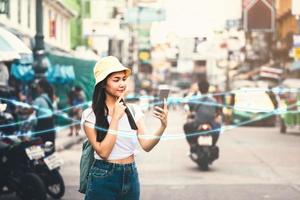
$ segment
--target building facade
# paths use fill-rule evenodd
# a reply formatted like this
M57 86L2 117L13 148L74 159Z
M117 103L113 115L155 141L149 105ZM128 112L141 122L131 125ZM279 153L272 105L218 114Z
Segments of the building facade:
M82 29L83 37L87 39L88 46L94 50L100 56L112 55L117 56L120 60L125 61L124 59L126 56L124 55L125 51L128 41L128 31L126 26L122 26L122 17L126 7L127 6L126 1L116 0L89 0L89 7L90 15L83 18L83 27Z
M295 17L296 16L293 16L291 11L292 7L292 0L277 0L275 6L276 4L277 18L277 27L278 35L281 40L283 40L288 37L289 34L292 33L296 33L297 31L297 21Z
M71 48L70 23L71 19L76 16L76 12L72 10L61 0L43 0L43 29L45 42L46 44L64 51L69 51ZM35 35L36 31L36 0L9 0L9 12L5 15L0 15L0 25L4 27L15 34L23 40L29 47L33 48L33 39Z
M298 60L299 54L297 57L294 53L295 46L293 37L298 34L299 36L300 31L300 27L298 27L296 16L292 14L292 9L293 3L292 5L293 0L276 0L277 20L277 34L278 38L277 53L276 57L281 59L287 71L287 77L293 77L300 78L300 62L296 60ZM299 49L299 47L296 48Z

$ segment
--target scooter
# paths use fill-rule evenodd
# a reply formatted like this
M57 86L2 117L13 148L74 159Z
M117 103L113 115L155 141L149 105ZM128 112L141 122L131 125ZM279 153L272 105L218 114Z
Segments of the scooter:
M38 187L34 186L33 188L38 188L40 192L36 194L40 197L31 196L29 198L25 195L18 195L26 199L42 199L46 196L47 192L53 199L60 199L64 195L65 191L65 185L62 177L59 172L59 167L63 164L63 160L54 152L54 148L52 142L47 141L44 145L41 139L37 137L17 136L9 136L1 139L1 150L0 148L1 153L0 153L2 160L2 166L0 162L1 176L3 171L6 175L11 174L7 179L9 183L9 178L12 178L19 173L20 175L24 172L30 173L29 178L36 179L33 183L37 182L42 186ZM21 188L27 185L28 187L28 184L23 185L23 181L19 180L20 185L11 185L14 186L19 186L15 189ZM7 157L10 157L10 163L7 164ZM2 184L2 188L6 188L6 184ZM33 191L29 192L24 193L32 193ZM15 191L14 189L9 191ZM44 193L44 196L41 194ZM12 170L11 172L8 170ZM1 188L1 182L0 185Z
M208 124L200 124L198 127L196 132L190 132L185 130L186 138L190 146L190 151L189 156L198 166L201 170L205 171L209 170L209 166L214 160L218 159L219 155L219 147L215 145L216 141L215 137L216 138L213 134L217 134L212 129L211 125L207 123Z
M32 149L27 149L28 155L30 157L34 160L35 163L34 168L35 173L39 175L43 181L45 185L47 193L53 198L55 199L59 199L64 196L65 190L65 186L64 181L59 171L60 166L63 164L63 160L55 153L53 143L49 141L47 141L42 147L42 152L43 150L44 154L41 158L35 159L31 156L34 155L36 151L35 149L40 147L37 146Z
M14 127L10 126L0 128L0 136L5 145L3 152L6 148L15 150L14 149L18 147L18 153L21 154L16 157L14 150L11 154L16 160L10 164L10 168L20 165L17 163L22 163L22 168L26 171L30 171L32 176L37 176L36 179L40 179L40 183L44 188L42 191L49 194L52 198L57 199L61 198L65 192L65 185L62 177L59 171L60 166L63 164L63 160L55 153L54 146L52 142L48 141L44 144L41 138L37 137L31 136L30 123L33 122L26 123L28 124L23 123L18 129ZM5 115L4 116L5 112L0 112L0 120L1 124L13 124L14 121L10 115ZM0 184L0 191L1 189L1 182Z
M25 149L33 145L31 144L33 143L20 140L18 137L12 136L11 137L1 138L0 143L0 195L12 193L16 193L20 198L25 200L29 199L44 200L46 199L46 190L44 184L42 180L34 171L29 165L30 161L26 156Z

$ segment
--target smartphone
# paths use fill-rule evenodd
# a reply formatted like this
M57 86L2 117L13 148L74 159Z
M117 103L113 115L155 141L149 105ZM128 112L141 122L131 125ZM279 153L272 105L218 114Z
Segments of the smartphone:
M161 107L162 109L164 106L164 99L166 99L167 100L170 90L167 86L161 86L163 87L159 87L159 92L158 97L159 97L157 106Z

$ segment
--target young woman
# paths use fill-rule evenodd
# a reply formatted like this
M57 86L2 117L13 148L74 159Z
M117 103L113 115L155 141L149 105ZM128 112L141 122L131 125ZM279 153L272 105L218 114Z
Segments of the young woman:
M131 74L131 70L123 66L118 59L112 56L108 56L97 62L94 68L94 74L96 81L93 97L92 107L85 110L82 115L82 126L85 133L94 150L95 161L90 172L85 199L88 200L96 200L94 199L109 200L119 199L126 200L138 200L140 192L139 180L134 158L136 149L138 143L147 153L157 144L167 125L167 114L168 112L166 102L163 109L155 106L153 115L161 121L161 125L151 138L141 137L147 133L143 118L142 111L136 106L130 106L125 104L123 100L126 89L126 79Z

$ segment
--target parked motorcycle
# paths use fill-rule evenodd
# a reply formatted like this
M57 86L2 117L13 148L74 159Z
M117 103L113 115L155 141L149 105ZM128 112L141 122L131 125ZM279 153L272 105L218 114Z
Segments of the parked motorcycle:
M19 136L20 137L12 136L4 137L1 142L5 144L5 148L18 148L17 153L18 151L19 156L17 156L16 150L11 154L12 158L17 159L11 163L10 168L14 170L14 167L20 167L21 172L30 172L31 176L35 176L39 181L39 185L44 188L38 191L43 191L46 199L47 192L53 199L59 199L64 195L65 191L65 185L62 177L59 172L59 168L63 163L62 159L54 152L53 142L46 142L44 145L41 138L37 137ZM43 199L41 196L37 199ZM31 197L31 199L35 199L35 197ZM21 181L20 185L24 184ZM37 186L35 190L39 188Z
M65 191L65 185L62 177L60 173L59 172L59 167L63 164L63 160L54 152L54 147L52 142L48 141L43 145L44 156L40 158L35 160L34 170L42 179L45 185L47 193L53 198L55 199L59 199L64 195ZM31 156L34 155L37 147L33 147L35 148L27 149L28 155L30 158L35 159Z
M209 124L201 124L195 129L191 128L198 131L196 132L191 131L188 126L194 125L190 123L191 124L185 124L184 131L185 129L186 138L190 146L190 150L189 157L195 162L196 162L200 169L205 171L209 170L209 166L214 160L218 159L219 155L219 148L216 144L217 136L213 134L219 134L215 132L217 131L212 131L212 126Z
M1 135L5 133L5 135L12 135L16 133L17 131L17 125L15 125L15 120L12 114L7 112L0 112L0 135ZM8 126L2 126L4 125L10 125Z
M32 120L28 120L23 123L17 128L14 126L6 126L0 127L0 137L2 137L2 140L6 145L9 150L12 147L18 147L18 157L14 157L16 153L12 153L12 157L16 159L11 165L19 165L19 163L22 163L22 167L24 171L28 171L33 174L39 178L41 183L44 187L45 194L45 196L47 192L52 198L57 199L61 198L65 192L65 185L62 177L59 172L59 167L63 164L63 160L55 153L54 146L52 142L48 141L44 144L41 138L32 136L31 135ZM14 124L14 119L7 114L7 112L0 111L0 124ZM20 136L15 136L17 134Z
M25 142L17 137L13 136L11 137L7 137L0 140L0 195L12 193L16 192L17 196L18 196L22 199L27 200L27 199L44 200L46 199L46 190L44 184L42 180L29 166L30 161L27 157L25 150L27 147L32 146L34 141L29 142L25 141Z

